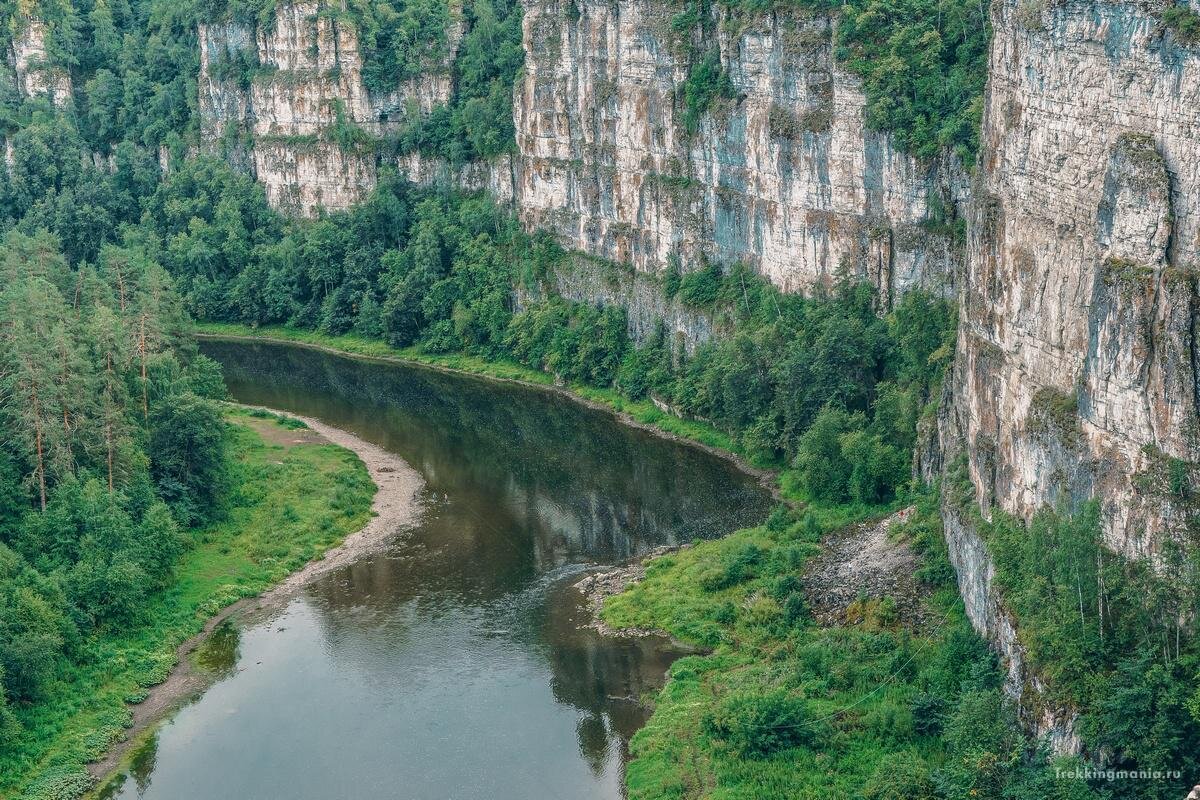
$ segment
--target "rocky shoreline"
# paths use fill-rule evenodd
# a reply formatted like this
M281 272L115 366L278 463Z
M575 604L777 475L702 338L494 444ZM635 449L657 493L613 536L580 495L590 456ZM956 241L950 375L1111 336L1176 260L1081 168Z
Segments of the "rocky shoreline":
M691 547L690 543L679 545L666 545L657 547L642 555L611 568L592 573L574 584L574 588L583 595L588 604L591 620L587 626L607 636L628 637L662 636L665 632L655 629L631 628L613 628L604 623L600 615L605 600L622 592L645 578L647 564L654 558Z

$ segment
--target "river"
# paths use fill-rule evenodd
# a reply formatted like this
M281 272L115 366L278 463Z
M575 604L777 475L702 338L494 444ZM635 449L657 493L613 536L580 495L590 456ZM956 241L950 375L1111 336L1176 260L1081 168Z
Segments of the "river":
M588 611L571 585L588 570L664 545L721 535L764 519L772 500L754 479L711 454L639 431L555 393L414 367L360 360L284 345L206 342L201 349L223 365L233 398L318 418L400 455L424 477L421 520L384 550L319 578L272 617L222 625L197 655L218 677L212 687L161 724L99 796L129 800L315 800L392 798L485 800L620 798L629 739L648 717L642 699L656 690L676 652L663 639L609 639L585 627Z

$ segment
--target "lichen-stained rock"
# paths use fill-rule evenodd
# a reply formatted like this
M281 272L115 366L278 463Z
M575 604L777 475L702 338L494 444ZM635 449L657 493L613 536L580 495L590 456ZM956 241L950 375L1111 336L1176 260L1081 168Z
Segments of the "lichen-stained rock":
M310 216L320 207L329 210L344 209L365 198L377 181L377 152L372 147L339 143L336 130L370 140L394 130L411 108L422 114L448 101L452 90L448 63L399 84L393 92L370 93L362 79L363 64L356 31L333 15L320 13L316 0L276 5L272 22L256 29L234 22L200 24L201 62L199 93L202 142L208 151L221 151L253 172L266 189L269 202L294 214ZM462 35L460 6L451 3L452 27L448 35L450 59Z
M978 174L973 189L956 361L948 380L953 397L943 403L939 426L947 463L965 454L976 501L986 516L995 506L1027 519L1043 505L1099 499L1105 542L1116 552L1156 558L1166 541L1195 525L1196 508L1174 485L1197 478L1198 438L1197 329L1200 323L1196 276L1200 248L1200 49L1180 47L1145 5L1075 0L1032 5L1028 0L1001 0L992 6L993 35ZM1019 647L1004 651L1000 602L970 602L993 594L984 568L959 568L959 582L969 615L1011 662L1020 658ZM964 522L948 540L956 566L973 563L971 537ZM1058 742L1067 751L1078 745L1068 736Z
M567 246L610 260L631 262L638 270L655 271L677 253L687 265L702 257L748 262L786 291L806 291L846 273L871 279L887 296L919 284L947 291L960 247L949 238L930 232L931 203L952 207L966 192L962 169L954 162L924 163L898 152L886 135L867 130L859 81L835 64L832 53L833 23L829 17L765 16L753 22L721 20L713 42L739 96L705 115L695 136L684 131L679 90L687 78L687 61L673 51L669 21L675 9L660 0L525 0L524 11L525 70L515 96L517 143L523 165L517 188L517 205L527 226L552 229Z
M46 38L47 28L43 21L35 18L13 20L16 26L24 26L13 35L9 55L10 65L14 71L17 90L25 97L47 96L55 106L63 106L70 100L72 92L70 76L65 70L47 64Z

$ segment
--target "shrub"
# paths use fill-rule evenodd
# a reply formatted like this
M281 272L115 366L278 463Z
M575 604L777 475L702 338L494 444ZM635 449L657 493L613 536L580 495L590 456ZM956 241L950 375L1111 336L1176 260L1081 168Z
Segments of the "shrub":
M707 735L719 741L739 758L764 758L782 750L809 745L816 738L816 729L804 700L782 689L778 689L760 693L740 692L723 697L715 709L703 719L703 730Z
M1162 26L1171 31L1178 42L1186 46L1200 44L1200 13L1185 4L1172 4L1161 13Z
M682 89L685 105L683 124L684 130L689 134L694 134L698 131L700 120L720 98L730 99L737 96L728 74L721 65L718 51L714 49L705 54L698 62L693 63Z
M722 274L719 266L714 264L700 270L687 274L681 278L678 291L678 295L681 301L689 306L697 308L705 308L713 306L716 302L720 294L722 279Z
M701 587L710 592L722 590L741 583L755 576L755 568L762 560L764 553L762 549L753 543L739 543L732 546L726 546L722 552L718 564L702 573L699 580Z

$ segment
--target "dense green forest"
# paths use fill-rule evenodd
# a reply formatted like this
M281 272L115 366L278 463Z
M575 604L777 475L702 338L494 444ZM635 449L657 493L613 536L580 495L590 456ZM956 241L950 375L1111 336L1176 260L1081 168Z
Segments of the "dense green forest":
M189 530L208 523L217 511L226 487L227 462L224 423L212 399L225 391L217 365L196 353L184 313L162 268L136 251L107 247L95 263L71 269L48 233L30 237L11 230L0 243L0 483L0 723L0 760L13 754L21 740L21 723L71 670L98 657L92 646L108 633L142 624L149 598L168 584L175 564L187 544Z

